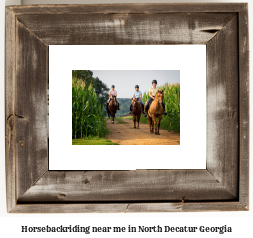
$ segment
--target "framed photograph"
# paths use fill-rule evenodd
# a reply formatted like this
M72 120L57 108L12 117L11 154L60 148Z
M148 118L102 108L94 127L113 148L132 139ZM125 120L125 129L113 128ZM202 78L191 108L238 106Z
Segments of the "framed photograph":
M127 212L249 211L249 52L248 29L248 3L216 3L182 4L133 4L6 6L6 56L5 95L7 211L14 213L40 213Z
M49 86L50 92L49 99L49 170L125 170L148 169L206 169L206 45L200 45L71 45L50 45L49 50ZM153 88L152 82L156 82L155 87L160 90L160 98L155 100L157 107L160 112L160 121L156 118L159 134L151 130L150 117L145 114L149 98L149 90ZM120 103L116 107L115 114L110 116L109 92L117 94L114 104ZM134 104L135 94L140 98L139 110ZM85 67L91 69L96 68L101 70L71 70ZM193 159L189 160L187 154L195 154ZM188 105L195 105L202 110L196 110ZM87 164L87 157L92 156L91 160ZM133 114L136 114L134 126ZM200 148L196 151L196 142ZM114 144L121 146L103 146ZM192 114L193 109L195 116L186 116ZM98 52L98 56L92 52ZM59 137L65 139L59 141ZM123 164L122 161L129 161Z

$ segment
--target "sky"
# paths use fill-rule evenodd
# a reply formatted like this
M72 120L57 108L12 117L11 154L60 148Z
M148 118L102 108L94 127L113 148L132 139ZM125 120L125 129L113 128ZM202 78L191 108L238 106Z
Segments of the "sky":
M117 98L131 98L135 90L135 85L139 85L139 90L143 93L148 90L152 85L152 79L156 79L158 83L157 86L161 86L167 82L167 83L171 84L180 83L180 70L90 70L93 71L93 77L98 77L103 82L111 89L111 85L115 85L115 89L117 92Z

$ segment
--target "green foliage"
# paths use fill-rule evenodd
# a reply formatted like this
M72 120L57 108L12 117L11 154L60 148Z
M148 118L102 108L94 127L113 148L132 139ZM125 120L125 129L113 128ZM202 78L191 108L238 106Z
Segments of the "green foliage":
M143 96L142 100L144 103L145 105L145 103L149 98L149 93L145 91L143 94Z
M104 136L109 132L106 126L106 122L103 116L103 107L96 93L93 89L91 85L87 88L83 80L78 79L74 77L72 80L72 138L82 138L86 137L86 139L89 135L96 136Z
M133 120L133 116L127 116L125 117L121 118L123 119L128 119Z
M91 138L87 137L89 138L76 139L72 139L72 145L118 145L118 144L111 141L107 139L96 137L89 137Z
M85 88L87 89L91 86L96 93L101 102L102 105L105 105L106 102L109 97L109 89L107 85L101 81L98 77L94 78L93 76L93 72L90 70L72 70L72 79L77 78L81 80L85 83Z
M171 122L169 118L164 116L163 117L161 121L160 128L163 129L170 131L175 129L171 128ZM147 117L145 117L141 116L140 119L140 123L148 124L148 121ZM133 120L132 116L128 116L130 117L124 117L124 119ZM158 123L158 118L157 121Z
M173 84L173 85L166 83L166 84L160 87L159 86L159 90L163 90L165 107L165 111L166 111L168 115L163 117L161 124L166 127L166 129L170 131L171 130L180 131L180 84ZM145 103L149 98L148 92L143 93L143 102Z
M122 119L124 118L118 117L114 119L116 120L115 121L119 122L117 123L120 124L129 124Z
M132 99L130 98L117 98L117 99L120 104L120 110L116 112L116 117L118 117L128 114L130 111L130 105L132 101Z

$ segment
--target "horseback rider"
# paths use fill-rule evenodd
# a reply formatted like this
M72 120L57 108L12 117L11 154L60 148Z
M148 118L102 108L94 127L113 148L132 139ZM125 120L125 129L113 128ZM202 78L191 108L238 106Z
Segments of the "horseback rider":
M106 108L108 111L108 106L110 102L111 101L113 96L115 96L116 97L116 101L118 104L118 110L120 110L119 106L119 102L117 101L117 91L113 89L116 87L113 85L112 84L111 89L109 93L109 99L108 99L106 104Z
M150 96L146 104L145 110L145 114L144 117L147 117L147 114L150 106L153 101L158 90L159 90L157 86L156 88L157 84L157 82L158 81L154 80L153 79L152 84L154 86L150 87L149 92L149 96ZM167 115L167 113L165 111L165 105L163 101L162 105L164 110L163 115Z
M142 97L142 93L143 92L139 91L139 86L137 85L135 85L135 91L133 95L133 98L137 98L135 99L139 100L137 101L141 103L142 111L143 114L145 114L144 111L144 103L141 101ZM130 106L130 114L132 114L132 103Z

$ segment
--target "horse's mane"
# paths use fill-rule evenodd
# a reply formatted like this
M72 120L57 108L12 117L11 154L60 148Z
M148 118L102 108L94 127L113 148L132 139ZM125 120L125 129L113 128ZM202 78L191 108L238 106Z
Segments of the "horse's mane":
M161 92L158 88L158 90L155 95L155 96L159 93L163 93L163 89Z
M161 92L158 88L158 90L156 94L158 93L162 93L163 89Z

